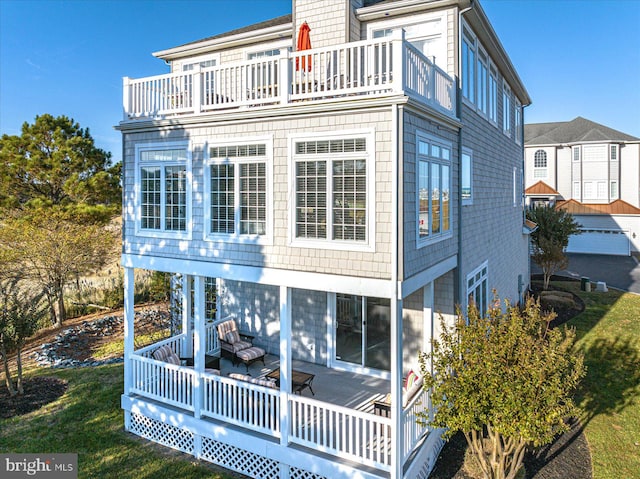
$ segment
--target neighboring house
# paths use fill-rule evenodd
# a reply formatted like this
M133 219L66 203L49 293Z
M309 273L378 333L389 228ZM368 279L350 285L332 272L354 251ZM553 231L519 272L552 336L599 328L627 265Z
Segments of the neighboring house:
M583 118L579 117L567 122L525 124L525 196L528 205L546 204L570 211L584 228L583 234L571 237L567 251L573 252L629 255L631 250L640 251L640 218L638 214L640 206L640 139L620 132Z
M419 413L432 414L428 391L402 391L416 376L419 351L429 351L431 339L439 334L441 314L450 325L457 309L473 301L484 311L493 301L493 292L518 302L529 285L528 230L523 223L523 109L531 100L479 3L465 0L293 0L293 14L155 53L172 67L170 73L148 78L124 79L124 118L117 128L123 133L124 231L122 264L125 270L125 383L122 401L127 431L256 478L427 478L442 445L441 432L417 421ZM159 270L181 276L182 334L145 348L134 349L134 270ZM246 370L225 359L217 361L221 340L236 340L230 330L219 339L216 327L229 317L268 354L265 363L250 364L251 378L227 374ZM313 49L296 52L300 28L308 31ZM194 367L165 363L174 354L193 358ZM280 377L278 388L254 379L267 373Z

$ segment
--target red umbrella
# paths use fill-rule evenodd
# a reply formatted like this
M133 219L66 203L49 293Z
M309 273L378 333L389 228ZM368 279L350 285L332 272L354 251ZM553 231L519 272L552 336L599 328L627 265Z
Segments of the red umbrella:
M299 28L296 51L299 51L311 49L311 44L310 37L309 33L311 29L310 28L306 21ZM300 70L301 65L302 66L302 70L311 71L311 57L309 54L308 56L298 57L296 59L296 70Z

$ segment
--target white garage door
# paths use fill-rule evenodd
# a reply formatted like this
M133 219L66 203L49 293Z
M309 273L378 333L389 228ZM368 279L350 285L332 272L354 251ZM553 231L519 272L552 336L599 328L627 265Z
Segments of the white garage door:
M619 255L630 256L630 244L627 232L620 230L590 229L583 229L583 233L579 235L574 235L570 237L566 251L572 253L606 254L611 255Z

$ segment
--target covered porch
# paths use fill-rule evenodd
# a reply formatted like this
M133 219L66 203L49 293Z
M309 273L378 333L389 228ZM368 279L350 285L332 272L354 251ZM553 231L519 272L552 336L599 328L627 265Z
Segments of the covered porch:
M128 429L152 440L206 459L206 438L223 443L231 437L251 436L251 441L235 441L250 449L257 446L258 456L284 455L278 462L293 465L292 449L305 451L301 465L322 463L326 466L312 466L324 471L331 462L351 470L370 471L362 477L399 477L421 461L413 461L432 429L419 418L430 416L430 394L420 388L408 399L404 393L404 377L409 369L417 369L412 357L415 329L409 324L402 326L402 319L416 312L425 315L423 298L431 296L428 312L429 331L420 332L430 336L433 328L433 284L410 297L404 309L402 300L388 308L388 368L378 370L363 362L357 367L346 366L339 353L345 335L357 333L357 325L345 326L337 317L341 295L325 291L316 293L327 301L313 305L313 294L304 296L302 290L285 285L242 284L237 297L263 305L260 317L237 309L238 305L219 305L217 317L207 320L205 276L187 275L181 289L183 328L180 334L134 351L132 314L125 317L125 390L122 401ZM267 351L264 363L234 364L227 358L219 358L219 374L206 366L207 359L220 355L216 326L232 309L240 329L253 335L255 343ZM165 344L181 358L193 358L193 366L172 364L154 359L153 352ZM184 446L162 440L166 433L157 433L167 425L188 431L194 438ZM291 374L297 371L313 376L312 388L305 388L297 394ZM277 370L280 380L278 388L238 378L262 378ZM276 314L269 320L273 308L267 306L266 293L255 293L262 286L275 293L270 306L277 306ZM363 347L363 355L385 346L373 341ZM299 305L302 296L307 297L307 314L300 318ZM217 279L218 291L239 286L230 280L223 286ZM319 321L324 332L304 335L300 332L316 328ZM375 406L377 400L390 403L386 413ZM369 301L379 308L381 294ZM157 421L153 427L139 428L149 420ZM312 477L340 477L326 472ZM242 468L233 467L223 461L222 465L243 472ZM367 309L367 297L362 296L363 309ZM133 275L133 268L126 268L126 276ZM318 354L308 354L310 349L319 349ZM134 304L126 304L128 313Z

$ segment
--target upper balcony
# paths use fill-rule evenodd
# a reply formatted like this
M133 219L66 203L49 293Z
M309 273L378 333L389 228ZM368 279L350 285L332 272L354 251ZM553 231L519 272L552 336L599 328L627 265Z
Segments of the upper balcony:
M123 105L125 122L140 119L160 119L214 114L218 112L264 108L284 107L304 101L320 101L348 97L377 97L399 95L409 96L451 118L456 118L456 81L401 37L387 37L348 43L328 48L319 48L294 52L286 52L278 56L225 64L217 66L138 79L123 78Z

